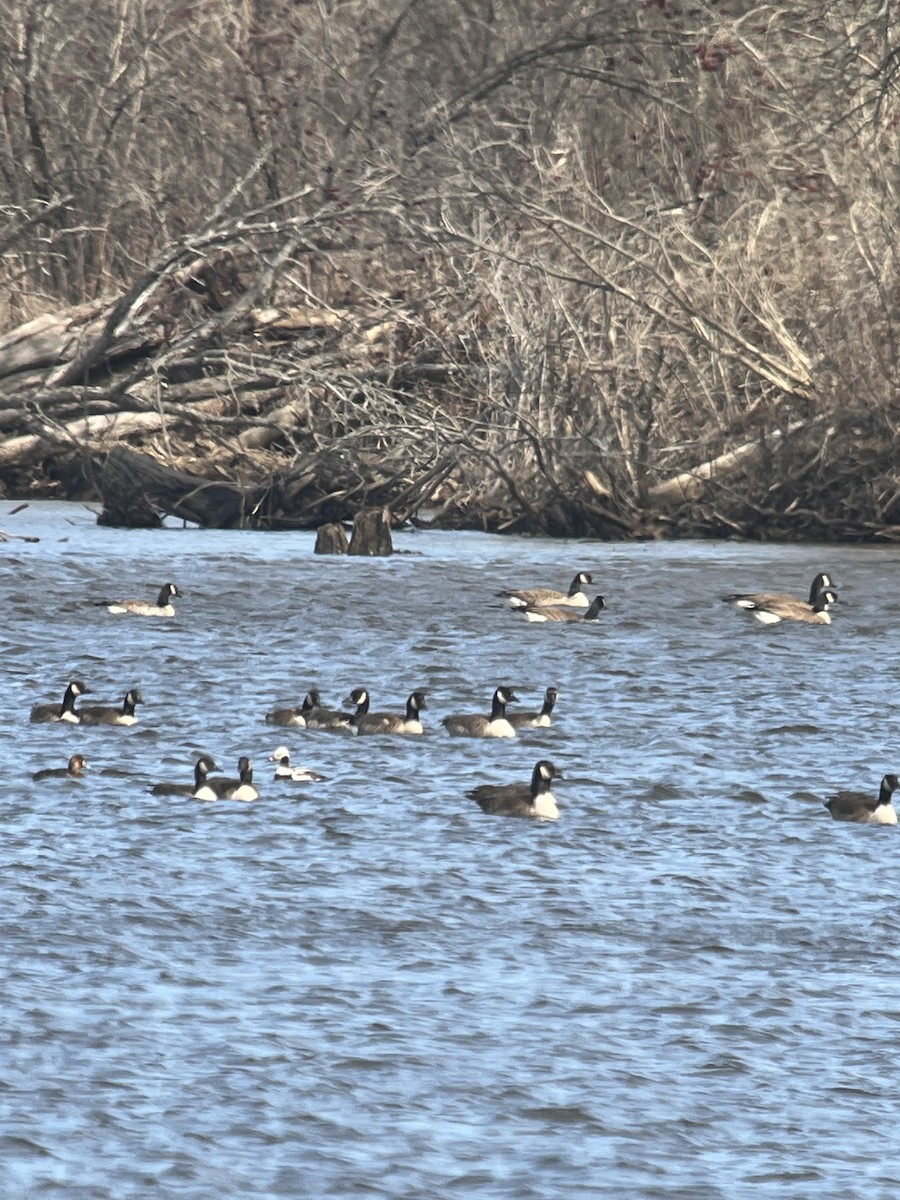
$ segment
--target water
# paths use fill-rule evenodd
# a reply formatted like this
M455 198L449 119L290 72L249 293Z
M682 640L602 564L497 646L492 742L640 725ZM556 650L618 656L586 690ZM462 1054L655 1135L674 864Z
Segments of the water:
M0 525L43 540L0 544L6 720L0 730L0 767L8 780L0 834L0 1193L5 1199L146 1200L328 1196L556 1200L560 1197L896 1197L900 1174L892 1149L900 982L896 830L832 823L820 802L840 786L875 790L884 771L900 769L896 724L900 549L687 543L616 545L423 532L398 535L391 560L315 558L312 534L105 530L79 505L36 504ZM378 708L400 709L414 687L428 690L428 737L356 739L266 726L264 712L317 686L332 705L362 683ZM531 709L551 682L560 688L557 724L511 742L449 739L438 722L449 711L485 711L497 683L512 683ZM610 607L599 626L528 625L494 600L498 587L566 583L578 568L591 570ZM716 599L725 590L772 587L803 593L822 568L839 580L842 601L831 627L762 627ZM564 769L558 823L515 822L484 816L464 795L477 782L525 780L540 756ZM59 697L72 676L112 702L137 685L146 698L133 729L29 725L30 704ZM238 755L250 754L263 795L257 803L208 805L148 793L153 781L188 779L202 750L233 775ZM185 592L173 622L112 617L90 599L153 595L170 578ZM282 741L330 780L320 785L275 784L266 757ZM77 748L92 762L86 782L32 783L32 770L62 763Z

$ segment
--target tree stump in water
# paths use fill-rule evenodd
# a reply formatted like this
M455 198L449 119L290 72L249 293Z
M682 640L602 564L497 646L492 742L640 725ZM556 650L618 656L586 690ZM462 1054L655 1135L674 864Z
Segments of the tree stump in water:
M348 550L348 541L343 526L336 522L320 526L317 532L314 554L346 554Z
M355 516L352 534L348 551L349 555L378 556L390 556L393 552L389 510L385 507L360 510Z

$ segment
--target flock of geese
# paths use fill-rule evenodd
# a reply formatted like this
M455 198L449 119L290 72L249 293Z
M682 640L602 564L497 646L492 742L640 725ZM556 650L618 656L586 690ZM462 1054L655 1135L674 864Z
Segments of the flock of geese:
M385 735L417 736L425 732L420 713L427 707L424 690L415 690L409 695L404 713L371 711L368 690L355 687L338 710L323 705L320 693L312 688L297 707L275 708L266 714L265 722L281 727L324 731L356 736ZM538 760L527 783L489 784L472 788L467 794L486 814L554 821L560 812L551 786L564 775L549 759ZM566 592L546 588L510 589L496 593L528 622L598 622L606 605L602 594L591 599L585 590L593 583L590 573L579 570ZM807 600L784 592L734 593L721 597L768 626L782 621L829 625L837 594L830 576L822 572L813 579ZM520 729L550 727L558 693L556 687L547 687L540 711L507 714L507 706L518 699L512 686L500 685L493 693L490 713L453 713L441 720L451 736L506 738L517 737ZM139 689L128 689L120 705L77 705L77 700L91 691L81 680L71 680L60 703L37 703L30 711L31 722L129 726L138 720L134 709L143 700ZM193 782L154 784L153 794L186 796L203 801L233 800L250 801L259 798L249 757L239 758L237 778L211 775L219 769L212 757L204 753L195 762ZM886 774L876 797L853 791L840 791L824 803L833 819L869 824L898 824L892 797L900 785L897 774ZM155 604L138 600L95 602L114 614L150 617L174 617L173 600L180 593L172 582L162 586ZM326 778L309 768L291 766L289 749L282 744L271 754L276 781L321 782ZM35 781L58 777L82 779L88 763L82 754L73 754L64 768L47 768L33 773Z

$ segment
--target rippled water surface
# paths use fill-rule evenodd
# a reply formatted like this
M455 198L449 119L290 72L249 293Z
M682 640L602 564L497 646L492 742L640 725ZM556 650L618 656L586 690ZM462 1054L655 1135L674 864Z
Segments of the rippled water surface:
M349 1196L558 1200L562 1197L891 1197L900 1194L894 1139L900 987L897 830L832 823L821 799L842 786L876 791L882 773L900 768L897 713L900 550L689 543L616 545L417 532L397 534L391 560L313 557L313 534L102 530L83 506L38 504L14 516L0 509L0 528L42 539L2 543L4 703L0 900L0 1196L105 1200ZM400 710L413 687L428 691L424 738L356 738L267 727L264 712L316 686L335 705L357 684L370 688L374 707ZM759 626L716 598L722 591L770 587L802 593L819 569L837 577L842 598L832 627ZM565 585L580 568L591 570L609 605L600 626L526 625L493 597L500 586ZM439 724L446 712L485 711L497 683L514 684L525 707L536 708L548 683L560 688L557 724L511 741L450 739ZM564 769L556 824L485 817L464 793L479 782L526 780L541 756ZM111 703L138 685L146 700L132 729L29 725L31 703L57 699L74 676ZM251 755L262 799L209 805L148 792L156 780L186 780L204 750L232 775L239 754ZM91 600L154 594L170 578L185 592L171 622L113 617ZM330 777L320 785L276 784L267 757L286 733L295 760ZM92 763L86 781L32 782L34 769L62 764L77 749Z

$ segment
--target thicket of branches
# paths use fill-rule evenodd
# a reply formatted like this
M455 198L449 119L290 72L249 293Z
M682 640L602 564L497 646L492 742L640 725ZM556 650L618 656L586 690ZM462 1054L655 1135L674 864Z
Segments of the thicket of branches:
M360 496L378 466L381 494L432 495L446 522L563 533L736 532L751 535L894 536L900 526L900 477L892 454L898 422L900 29L881 0L779 4L521 0L211 0L174 5L151 0L0 0L0 171L4 197L0 235L0 328L13 332L0 346L0 480L19 490L67 460L88 476L104 450L103 414L147 415L115 433L177 465L253 479L316 456L355 472ZM18 328L41 313L77 315L43 360Z

